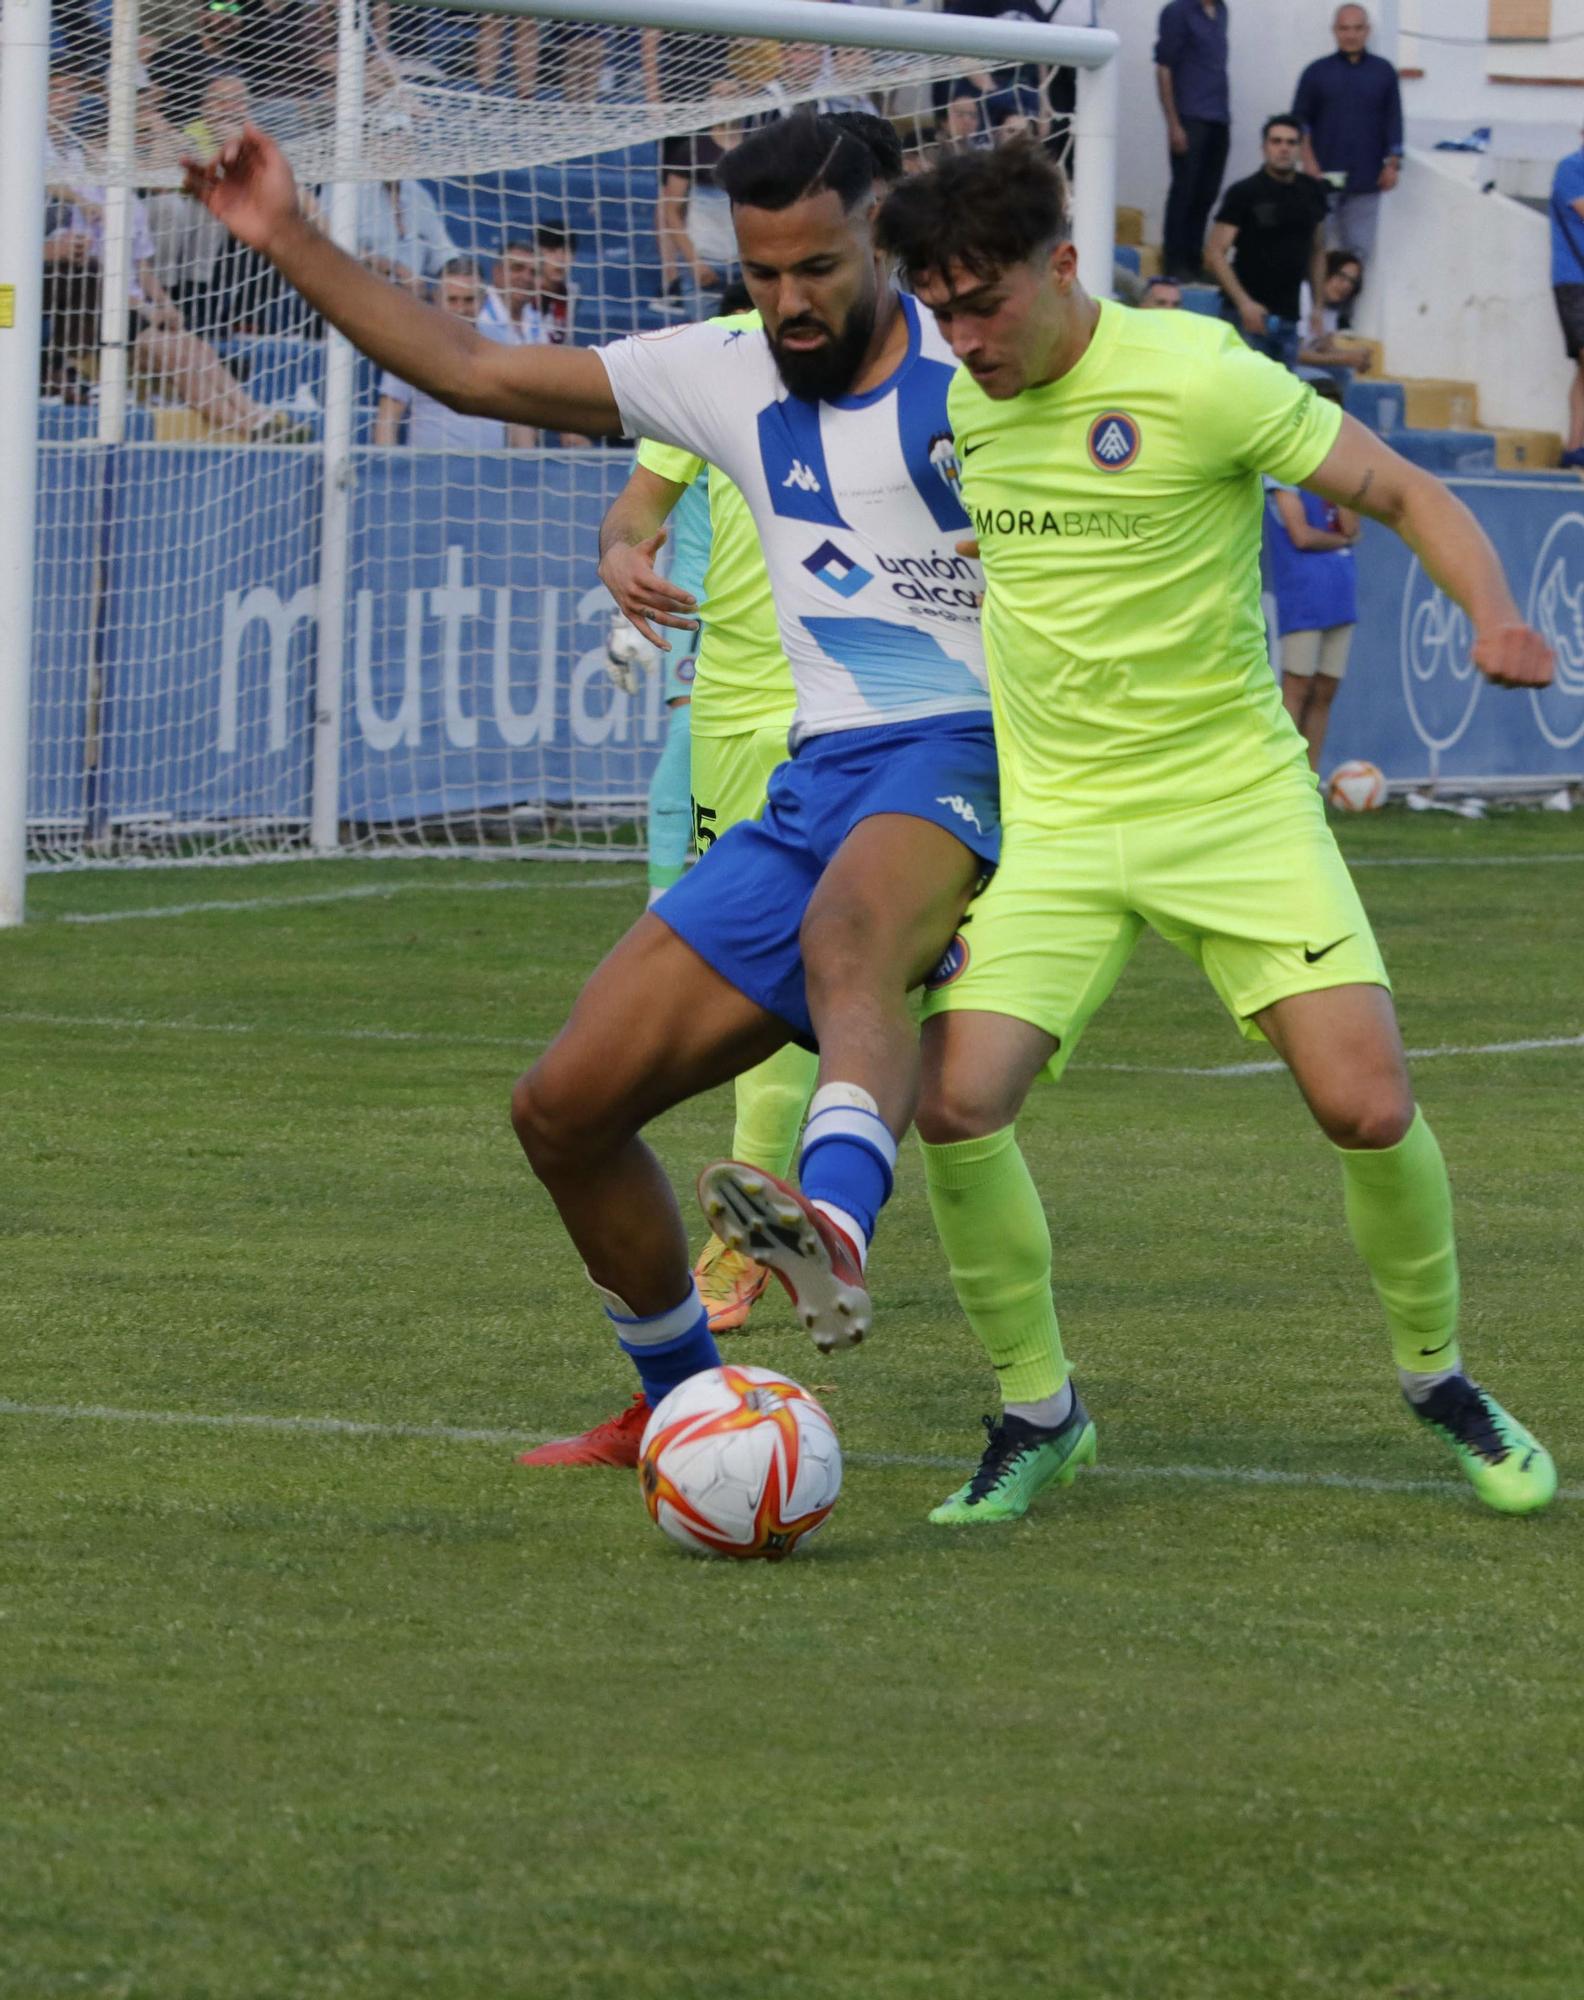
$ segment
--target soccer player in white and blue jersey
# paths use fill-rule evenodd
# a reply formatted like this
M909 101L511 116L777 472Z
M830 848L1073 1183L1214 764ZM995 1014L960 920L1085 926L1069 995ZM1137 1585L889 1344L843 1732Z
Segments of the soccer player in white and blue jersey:
M564 1030L514 1092L514 1124L532 1166L554 1200L643 1385L632 1409L582 1437L528 1455L532 1463L634 1463L647 1410L673 1386L718 1360L689 1264L686 1236L665 1173L639 1133L658 1113L753 1066L793 1038L819 1047L821 1067L800 1161L801 1194L725 1162L700 1184L716 1232L778 1269L822 1348L861 1339L869 1317L862 1265L915 1099L919 1054L905 995L934 967L999 845L998 785L978 621L979 571L954 548L966 531L945 407L954 364L936 328L894 286L873 241L872 156L860 141L828 120L803 113L754 133L721 164L760 329L692 325L595 349L498 346L367 272L307 221L279 148L253 127L206 166L188 161L188 189L375 360L456 409L586 434L640 434L716 463L748 499L764 548L798 700L792 755L773 783L764 818L736 826L617 946L585 987Z

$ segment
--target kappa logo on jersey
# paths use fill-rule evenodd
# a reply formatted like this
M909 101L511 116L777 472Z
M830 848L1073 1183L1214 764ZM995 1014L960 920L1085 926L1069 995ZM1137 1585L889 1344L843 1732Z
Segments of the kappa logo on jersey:
M948 431L934 434L930 439L928 453L929 461L954 497L958 497L961 481L961 469L952 434Z
M832 541L826 540L804 562L803 566L828 588L845 598L853 597L873 579L873 573L848 556Z
M795 488L802 492L818 494L822 491L821 483L814 471L798 459L794 458L785 479L781 483L784 488Z
M983 836L984 830L975 807L959 794L939 795L935 802L946 806L958 816L973 826Z
M1139 428L1133 419L1121 412L1106 412L1095 419L1088 432L1088 448L1091 459L1100 469L1113 472L1125 469L1137 459L1141 441Z
M923 982L927 991L936 991L953 983L967 970L971 959L970 948L964 934L957 932L936 966Z

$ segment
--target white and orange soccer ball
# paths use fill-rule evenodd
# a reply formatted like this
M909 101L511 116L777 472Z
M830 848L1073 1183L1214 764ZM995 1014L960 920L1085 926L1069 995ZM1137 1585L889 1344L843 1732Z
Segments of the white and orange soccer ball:
M1387 789L1385 777L1379 768L1367 760L1353 759L1338 765L1331 775L1327 788L1327 797L1333 806L1343 811L1360 812L1375 810L1385 803Z
M805 1388L775 1371L725 1364L692 1377L667 1395L649 1417L640 1446L639 1480L649 1514L668 1536L692 1551L730 1557L778 1560L788 1555L828 1519L841 1488L842 1458L834 1427L820 1403Z

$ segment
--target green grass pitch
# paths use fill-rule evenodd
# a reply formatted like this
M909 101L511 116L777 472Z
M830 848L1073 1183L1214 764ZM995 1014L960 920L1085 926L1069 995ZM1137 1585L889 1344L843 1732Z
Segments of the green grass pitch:
M642 900L633 867L398 861L35 878L27 928L0 935L0 1993L10 2000L975 2000L1577 2000L1584 1897L1584 1378L1579 1106L1584 1100L1584 822L1532 814L1478 824L1387 816L1344 828L1419 1050L1575 1038L1573 1046L1438 1055L1415 1070L1459 1197L1469 1363L1557 1452L1565 1497L1527 1522L1484 1514L1399 1405L1379 1316L1341 1228L1338 1177L1285 1077L1183 1074L1251 1060L1187 961L1149 941L1061 1087L1031 1104L1023 1134L1053 1222L1063 1325L1100 1432L1102 1467L1012 1531L954 1536L923 1519L976 1453L992 1382L955 1310L909 1155L876 1252L877 1332L857 1355L817 1358L780 1299L733 1353L822 1386L850 1457L846 1493L821 1541L782 1567L690 1560L652 1530L628 1475L524 1473L511 1442L580 1427L625 1399L629 1385L506 1122L509 1085ZM730 1139L724 1093L666 1119L657 1138L680 1187ZM339 1418L367 1429L273 1427L244 1419Z

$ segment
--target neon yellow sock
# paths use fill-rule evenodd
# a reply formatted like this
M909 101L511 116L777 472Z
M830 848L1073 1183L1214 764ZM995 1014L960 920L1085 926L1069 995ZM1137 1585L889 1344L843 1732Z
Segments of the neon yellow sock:
M1421 1111L1416 1110L1413 1124L1395 1147L1376 1150L1335 1149L1342 1164L1345 1210L1349 1229L1387 1315L1396 1366L1413 1373L1438 1373L1461 1365L1456 1335L1460 1291L1450 1189L1442 1153Z
M1003 1402L1034 1403L1056 1394L1069 1374L1051 1291L1052 1241L1043 1207L1015 1137L1015 1128L1009 1126L988 1136L941 1145L920 1142L931 1208L959 1301L996 1371Z
M791 1043L767 1060L738 1077L735 1088L736 1113L732 1157L784 1179L790 1170L807 1105L817 1080L818 1056Z

